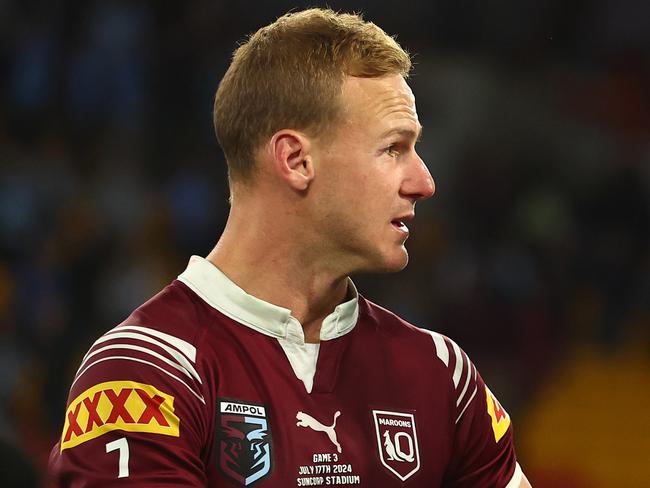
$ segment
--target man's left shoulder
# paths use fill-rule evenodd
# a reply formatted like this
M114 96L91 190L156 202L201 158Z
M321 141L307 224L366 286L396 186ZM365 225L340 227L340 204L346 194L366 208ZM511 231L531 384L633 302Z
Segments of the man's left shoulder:
M398 347L407 347L412 354L422 353L428 356L437 356L441 361L448 355L447 351L453 348L453 341L444 335L429 329L415 325L390 310L368 300L364 299L362 310L370 319L374 323L377 333L389 339L390 343Z
M361 307L362 314L366 315L372 321L379 332L383 334L391 335L406 340L420 341L424 338L436 336L445 337L427 328L416 325L403 318L396 313L363 297Z

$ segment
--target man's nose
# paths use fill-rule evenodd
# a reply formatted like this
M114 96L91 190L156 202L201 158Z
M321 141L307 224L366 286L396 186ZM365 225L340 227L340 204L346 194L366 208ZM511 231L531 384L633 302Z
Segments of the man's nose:
M401 192L403 195L416 200L421 200L429 198L435 193L435 183L426 165L419 155L415 154L402 185Z

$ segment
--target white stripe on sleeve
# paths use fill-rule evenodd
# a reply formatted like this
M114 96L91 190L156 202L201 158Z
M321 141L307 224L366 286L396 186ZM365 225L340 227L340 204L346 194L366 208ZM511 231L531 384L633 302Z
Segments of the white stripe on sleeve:
M456 362L454 371L453 376L453 382L455 387L457 388L460 380L463 368L464 363L463 358L461 351L459 347L455 342L450 340L456 358Z
M449 366L449 351L442 335L438 333L428 330L422 329L429 333L432 337L435 346L436 352L437 357L446 365L444 366Z
M512 477L508 484L503 488L518 488L520 485L523 479L523 472L519 464L520 463L516 463L516 466Z

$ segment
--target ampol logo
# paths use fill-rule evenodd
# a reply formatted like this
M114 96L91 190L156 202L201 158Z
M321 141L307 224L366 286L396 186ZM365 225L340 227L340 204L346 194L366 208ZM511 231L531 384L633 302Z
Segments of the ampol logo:
M174 397L163 392L150 385L129 381L111 381L98 384L88 389L75 398L68 406L61 442L61 451L76 446L110 431L117 430L136 432L148 432L178 437L180 420L174 413Z
M265 407L261 405L219 399L219 417L217 428L219 467L225 476L242 486L249 486L269 475L272 467L272 452L271 435Z
M419 449L414 414L379 410L372 410L376 431L379 454L381 462L389 471L398 477L401 481L405 481L418 471L420 467Z

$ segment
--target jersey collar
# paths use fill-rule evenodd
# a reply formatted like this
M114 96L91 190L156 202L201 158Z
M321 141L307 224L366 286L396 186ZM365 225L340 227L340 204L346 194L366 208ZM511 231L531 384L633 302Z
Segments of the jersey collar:
M231 280L213 264L204 258L197 256L192 256L186 269L178 278L207 303L211 306L232 319L266 335L299 343L304 343L304 336L302 326L298 320L292 316L290 310L259 299L247 293ZM359 313L357 288L348 277L348 289L353 298L338 305L323 321L320 333L320 340L330 340L341 336L353 329L356 324Z

